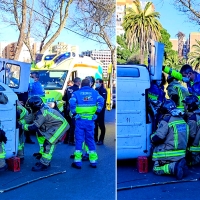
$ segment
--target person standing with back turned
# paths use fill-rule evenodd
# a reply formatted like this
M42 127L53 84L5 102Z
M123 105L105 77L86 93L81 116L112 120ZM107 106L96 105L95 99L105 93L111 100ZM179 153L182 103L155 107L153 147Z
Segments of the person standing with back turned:
M92 88L90 86L90 80L86 79L83 79L81 84L81 88L77 91L73 93L71 98L69 102L70 104L70 111L75 119L75 141L76 145L74 155L75 156L74 161L71 166L77 169L81 169L82 163L82 147L84 140L88 146L89 150L89 155L90 165L92 168L96 168L96 165L98 157L96 152L96 148L94 140L94 121L97 117L95 114L100 112L102 110L104 103L104 99L99 94L99 93Z

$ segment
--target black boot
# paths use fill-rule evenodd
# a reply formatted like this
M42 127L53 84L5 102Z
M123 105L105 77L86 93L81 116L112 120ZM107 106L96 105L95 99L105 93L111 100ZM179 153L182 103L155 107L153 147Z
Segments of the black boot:
M32 171L44 171L49 170L47 169L51 166L49 165L47 166L41 163L37 163L33 168L32 166Z
M71 165L72 167L77 169L81 169L81 166L77 165L74 161Z
M175 168L175 173L177 180L181 180L182 178L188 174L188 167L187 167L185 158L182 159L176 163Z
M43 156L42 155L41 153L34 153L33 155L36 159L41 160L39 159Z

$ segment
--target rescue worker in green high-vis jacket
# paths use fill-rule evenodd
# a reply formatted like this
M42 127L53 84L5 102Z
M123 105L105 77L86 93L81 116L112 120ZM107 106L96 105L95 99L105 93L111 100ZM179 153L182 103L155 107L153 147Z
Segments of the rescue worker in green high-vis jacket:
M187 145L189 134L189 128L187 124L180 115L180 110L176 108L175 103L171 100L166 100L161 107L160 111L163 115L156 131L156 132L151 135L151 141L154 147L152 158L154 162L153 172L158 175L162 175L166 174L175 175L178 180L182 179L186 175L187 171L186 161L185 158Z
M183 99L189 95L189 93L187 89L188 88L186 88L178 81L173 77L169 75L167 79L168 85L166 89L167 91L167 93L170 99L172 99L175 103L177 107L178 108L182 110L184 110Z
M47 170L50 165L50 163L52 159L52 155L55 149L56 145L66 132L69 128L69 124L68 123L62 115L57 111L45 105L44 104L42 100L39 96L33 96L27 101L26 106L31 109L32 112L34 117L32 123L33 124L23 124L22 126L23 130L30 131L35 131L39 132L42 136L44 138L42 155L39 163L38 161L34 167L32 167L32 171L42 171Z
M18 123L22 125L23 124L25 124L29 122L25 119L28 117L28 111L19 103L17 103L17 119ZM20 158L20 162L21 164L24 160L24 132L20 126L19 131L19 135L18 150L17 156Z
M185 82L187 85L188 90L190 94L196 95L200 100L200 74L193 70L191 66L187 64L184 64L178 73L176 70L166 66L163 66L163 71L168 74L177 79L178 80Z

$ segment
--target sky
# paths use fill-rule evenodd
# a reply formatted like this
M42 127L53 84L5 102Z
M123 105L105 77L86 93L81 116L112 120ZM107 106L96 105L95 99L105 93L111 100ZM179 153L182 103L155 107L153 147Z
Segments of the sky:
M160 14L160 21L162 25L168 32L171 36L172 39L177 38L175 35L180 31L184 33L187 39L188 37L189 39L189 34L192 32L199 32L200 30L200 26L198 26L189 22L187 16L175 9L174 5L172 5L173 0L162 0L164 1L158 0L152 0L153 3L155 7L155 11L159 12Z
M64 29L63 29L61 33L54 43L55 44L59 42L64 42L71 45L78 45L80 50L80 54L82 51L93 50L107 50L108 48L106 44L102 44L98 42L95 42L93 41L80 36L68 30ZM0 23L0 41L4 41L13 42L17 41L19 33L14 26L11 27L6 24ZM71 4L70 16L73 16L75 7L76 6L72 5ZM68 27L66 24L66 27L71 29L71 27ZM78 32L74 29L72 29L72 30ZM68 22L70 20L67 20L67 24ZM35 10L37 10L36 7ZM56 19L55 22L57 22Z
M190 31L191 32L195 32L199 31L199 27L194 25L188 22L187 16L185 16L180 12L175 9L173 5L169 3L173 0L163 0L161 4L161 0L152 0L155 6L155 10L160 13L160 21L163 26L168 32L171 36L171 38L176 38L176 36L175 36L178 32L179 31L183 32L186 36L188 39ZM60 42L64 42L68 44L74 45L78 45L80 49L80 52L90 50L108 49L107 45L105 45L89 40L69 31L65 29L64 29L54 43ZM0 23L0 41L17 41L18 36L18 32L13 28L12 27L8 27L4 24Z

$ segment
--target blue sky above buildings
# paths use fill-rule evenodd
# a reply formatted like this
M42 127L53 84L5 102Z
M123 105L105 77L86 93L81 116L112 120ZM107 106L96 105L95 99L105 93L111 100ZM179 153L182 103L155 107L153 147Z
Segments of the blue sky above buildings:
M160 13L160 21L165 29L170 33L172 39L177 37L175 36L178 32L179 31L183 32L186 36L188 39L190 31L191 32L195 32L199 31L199 26L197 26L189 22L187 16L183 15L184 14L178 11L174 8L174 6L169 2L173 2L170 0L152 0L155 6L156 11ZM101 44L82 37L65 29L64 29L54 43L60 42L64 42L68 44L74 45L78 45L80 48L80 52L82 51L91 50L98 49L96 50L103 49L108 49L106 45ZM19 32L16 29L12 27L8 27L8 26L4 24L0 24L0 41L17 41Z
M160 13L160 21L164 28L167 29L168 33L171 35L171 38L177 38L175 35L180 31L184 33L186 37L187 38L188 38L190 33L193 32L199 32L200 26L193 24L188 20L187 16L175 9L174 5L172 5L173 0L152 0L155 6L155 10Z

